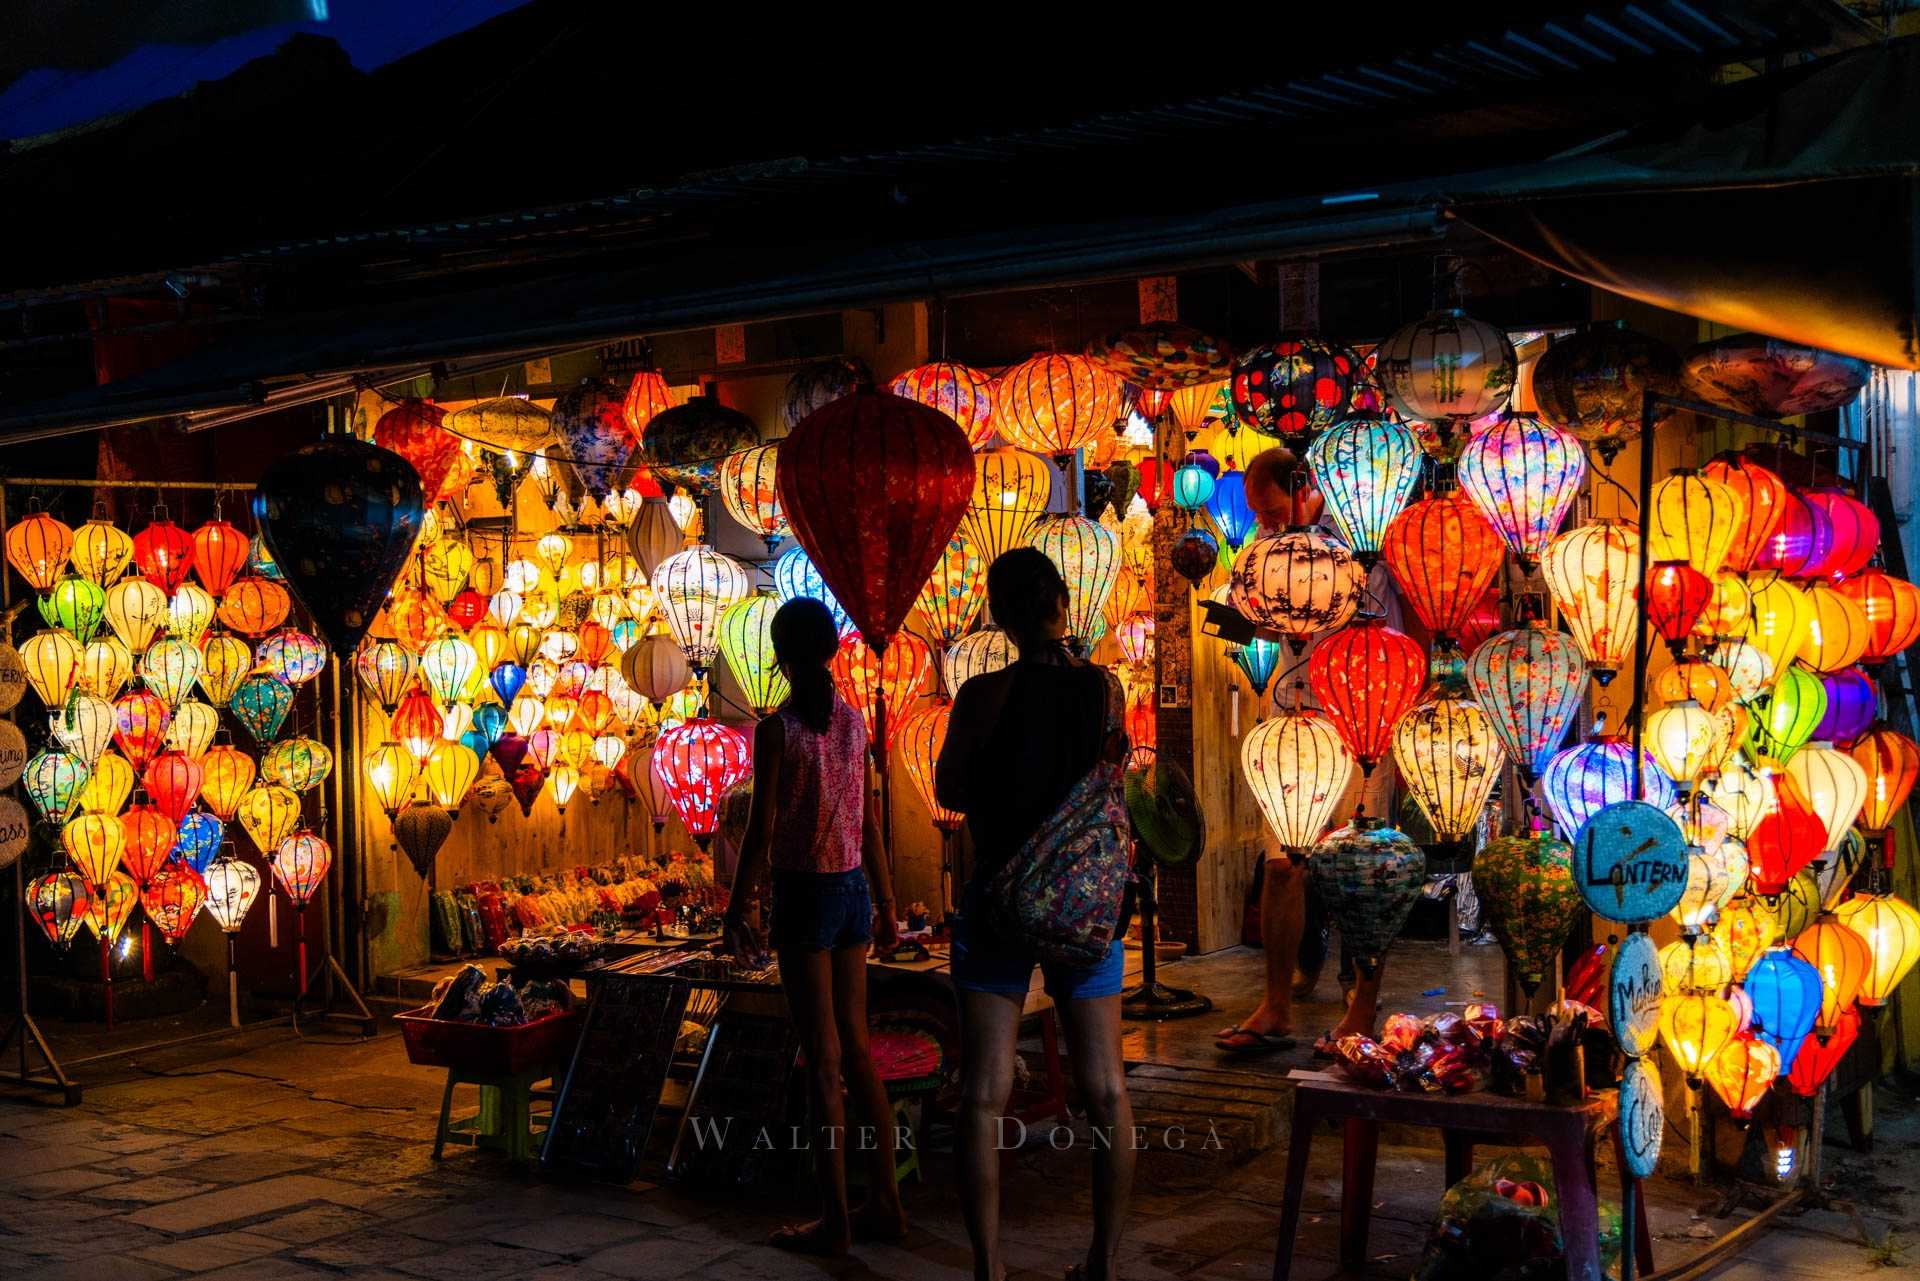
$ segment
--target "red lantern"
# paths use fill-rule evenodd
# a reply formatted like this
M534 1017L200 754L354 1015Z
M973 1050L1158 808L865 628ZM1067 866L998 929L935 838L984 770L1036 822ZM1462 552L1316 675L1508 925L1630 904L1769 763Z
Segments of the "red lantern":
M381 416L375 424L374 442L406 459L419 474L422 492L428 505L452 496L447 490L451 480L464 482L466 469L456 466L461 461L462 447L460 439L442 426L445 410L419 399L408 398ZM456 483L452 487L455 493L462 486Z
M425 764L441 734L445 719L425 688L416 685L402 699L391 718L390 727L392 735L419 764Z
M136 771L142 771L163 745L171 716L167 703L153 692L142 689L123 694L114 704L115 726L113 738Z
M1427 657L1419 644L1378 617L1365 616L1343 629L1325 636L1316 644L1308 660L1308 678L1317 702L1333 723L1342 740L1368 775L1390 749L1392 725L1417 701L1425 681Z
M1136 493L1151 511L1157 511L1162 500L1171 492L1172 478L1176 468L1167 460L1155 457L1142 460L1138 465L1139 479Z
M1677 656L1714 594L1712 580L1685 561L1662 561L1652 566L1647 585L1647 617L1658 633L1673 649Z
M164 751L155 756L144 771L143 782L157 809L176 824L181 822L200 794L204 776L201 764L180 751Z
M1399 587L1428 631L1435 636L1457 639L1474 610L1492 586L1506 548L1497 531L1463 494L1452 492L1415 501L1390 522L1383 536L1381 553Z
M1754 888L1760 894L1771 896L1779 895L1798 872L1821 854L1826 844L1825 824L1807 803L1788 774L1776 767L1772 776L1777 804L1753 829L1747 845Z
M1708 461L1702 472L1709 479L1718 481L1732 489L1743 501L1744 520L1737 528L1723 565L1725 569L1744 572L1751 568L1756 557L1780 527L1787 499L1787 485L1777 474L1736 454L1727 454Z
M168 862L178 835L177 823L152 804L136 804L120 817L126 840L122 857L122 868L138 886L145 887Z
M973 453L961 428L942 412L889 393L857 392L828 403L802 420L780 446L776 489L796 536L847 615L875 649L885 651L943 553L969 506L976 478Z
M1868 565L1880 543L1880 523L1868 505L1839 490L1817 490L1801 495L1809 506L1823 513L1831 527L1831 539L1826 555L1806 571L1809 575L1836 579L1858 573Z
M160 930L169 945L177 944L193 923L205 901L207 891L204 880L192 868L176 862L161 868L141 891L141 904L149 921Z
M251 549L251 539L231 523L217 517L195 530L192 536L192 570L210 594L218 596L225 592L246 565Z
M1894 577L1877 568L1867 568L1839 583L1836 589L1860 605L1868 620L1870 637L1863 657L1865 661L1879 663L1903 651L1920 639L1920 588L1905 580Z
M1484 642L1503 628L1498 592L1490 592L1483 596L1461 625L1457 639L1463 654L1471 655Z
M488 612L488 599L470 587L459 592L445 607L445 614L461 632L470 631Z
M933 669L933 651L929 645L911 632L899 632L882 655L876 655L857 632L844 637L830 665L831 676L843 699L862 713L871 743L876 741L876 713L884 702L887 751L891 750L907 710L926 688Z
M142 575L171 596L186 579L192 566L194 547L191 537L171 520L164 505L156 505L150 524L133 538L133 560Z
M651 769L663 787L687 831L704 851L718 827L722 797L736 784L751 775L751 754L746 736L718 722L703 718L688 721L662 733L652 749Z
M1830 1035L1823 1041L1810 1036L1801 1043L1787 1076L1794 1092L1802 1097L1813 1098L1857 1040L1861 1019L1858 1008L1850 1005L1840 1012Z
M580 625L576 632L578 643L576 658L593 668L605 664L613 651L611 630L597 621L589 620Z
M637 371L622 402L622 415L635 440L641 440L647 426L656 415L672 407L671 393L664 376L656 370Z
M1129 700L1125 712L1125 727L1130 745L1134 751L1145 750L1151 751L1157 748L1157 712L1155 704L1150 698L1142 697Z

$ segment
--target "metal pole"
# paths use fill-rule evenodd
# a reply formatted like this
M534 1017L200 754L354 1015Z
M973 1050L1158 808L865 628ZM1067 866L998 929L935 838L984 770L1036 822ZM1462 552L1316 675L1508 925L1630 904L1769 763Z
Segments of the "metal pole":
M1648 647L1646 599L1650 571L1648 525L1650 519L1654 469L1653 456L1656 398L1650 393L1643 398L1639 437L1639 518L1638 523L1639 563L1636 599L1640 606L1635 612L1634 676L1632 702L1629 710L1633 717L1631 740L1634 756L1635 799L1644 799L1645 793L1643 738L1648 661Z

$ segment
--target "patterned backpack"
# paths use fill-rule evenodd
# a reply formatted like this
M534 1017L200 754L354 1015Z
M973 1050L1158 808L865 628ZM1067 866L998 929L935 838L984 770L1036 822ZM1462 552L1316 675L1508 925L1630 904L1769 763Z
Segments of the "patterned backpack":
M1024 941L1040 959L1079 968L1091 967L1104 959L1114 939L1131 870L1132 828L1124 793L1124 695L1112 673L1105 673L1106 705L1103 752L1091 770L1074 785L1056 810L992 879L984 896L996 931Z

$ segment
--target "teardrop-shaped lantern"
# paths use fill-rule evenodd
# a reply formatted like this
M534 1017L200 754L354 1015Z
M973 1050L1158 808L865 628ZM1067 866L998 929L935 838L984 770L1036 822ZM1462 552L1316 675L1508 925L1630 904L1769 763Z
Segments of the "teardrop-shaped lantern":
M142 781L157 810L177 826L197 800L204 784L204 770L199 762L179 751L163 751L154 757L145 770Z
M179 824L175 845L175 855L179 862L199 875L203 875L216 856L225 838L225 823L206 810L193 810Z
M133 551L132 539L108 519L105 504L96 504L93 517L75 532L70 558L74 571L103 588L113 585L131 562Z
M49 718L51 730L56 741L86 765L93 766L112 740L116 725L113 706L107 700L77 692L52 712Z
M178 829L176 822L155 805L136 805L120 818L126 835L122 867L139 888L146 886L169 861L177 839Z
M95 760L75 800L78 808L88 813L112 816L120 813L130 797L136 778L134 768L118 753L106 750Z
M264 747L272 742L285 722L293 700L293 688L278 677L257 673L244 679L236 690L230 703L230 710L252 735L257 743Z
M253 758L228 744L217 743L203 754L201 761L203 776L201 797L206 807L223 821L232 821L242 799L251 787L256 776L256 767Z
M304 908L322 886L333 861L332 848L326 841L309 831L302 830L287 836L278 846L271 867L275 879L285 891L296 910Z
M1815 1037L1824 1040L1836 1029L1841 1013L1854 1003L1871 966L1871 955L1865 940L1848 927L1833 912L1824 912L1793 941L1792 952L1817 970L1821 983L1821 1002L1813 1029Z
M106 620L116 637L133 653L142 653L168 618L169 595L144 578L123 578L106 589Z
M450 834L453 821L447 810L435 803L415 802L406 806L393 820L393 830L396 842L416 872L424 879L429 876L438 852Z
M480 775L480 758L465 744L443 740L435 744L426 762L421 768L420 775L434 801L456 818L461 804Z
M668 558L653 572L652 587L672 634L696 675L703 674L719 654L719 617L726 608L749 593L752 579L740 562L700 544Z
M1432 636L1456 639L1499 572L1504 546L1498 533L1466 496L1454 491L1415 501L1390 523L1383 540L1382 555L1402 593Z
M1394 725L1418 700L1426 678L1426 656L1418 644L1376 615L1361 615L1351 625L1329 635L1316 644L1308 660L1308 676L1315 698L1366 775L1387 754Z
M1426 857L1405 834L1384 824L1382 820L1362 818L1331 833L1311 850L1307 862L1310 886L1353 956L1354 963L1363 975L1376 975L1392 940L1398 936L1426 881Z
M206 897L206 885L200 873L190 866L176 864L161 868L140 893L140 905L169 945L176 945L183 938L203 907Z
M737 522L760 537L770 553L792 532L780 505L776 483L779 444L775 441L728 455L719 462L716 486L727 513Z
M901 632L883 654L876 654L858 633L844 637L830 664L830 674L841 697L862 713L870 743L876 741L876 719L883 704L886 722L886 751L892 749L905 713L927 688L932 676L933 652L930 646L910 632Z
M1696 991L1669 995L1663 1003L1660 1027L1661 1039L1692 1085L1703 1084L1703 1074L1716 1057L1731 1043L1740 1030L1739 1012L1730 1001L1716 993Z
M37 632L19 647L19 655L24 666L26 681L47 708L54 709L62 705L74 685L83 655L81 647L67 632L58 629Z
M194 548L192 569L204 587L215 596L221 595L244 570L250 553L251 539L236 526L217 516L196 529L191 536Z
M1529 785L1562 742L1587 689L1586 666L1572 638L1538 623L1494 636L1475 650L1468 664L1468 679L1478 704L1488 713L1495 733Z
M1437 675L1426 699L1404 714L1393 730L1394 759L1410 794L1442 843L1460 842L1472 832L1506 758L1487 712L1466 697L1465 682L1452 673Z
M263 856L272 854L294 830L302 818L300 797L290 789L274 782L253 787L243 796L237 810L238 820Z
M1571 846L1547 833L1537 819L1530 836L1509 835L1492 839L1474 855L1472 873L1474 886L1486 910L1488 921L1513 967L1514 978L1529 997L1553 970L1554 962L1585 907L1573 878Z
M252 864L235 856L230 849L209 866L204 878L207 888L205 909L224 933L237 934L260 891L261 879L259 872Z
M914 603L938 647L945 649L967 633L979 617L986 601L986 560L964 532L968 527L963 520L962 531L952 537ZM1126 573L1116 577L1116 590L1128 579ZM1108 615L1114 597L1111 593L1108 597Z
M717 829L720 799L737 783L750 776L752 767L747 740L738 732L713 720L693 719L662 733L653 748L650 768L657 775L686 831L704 851Z
M1842 925L1860 937L1866 945L1870 960L1856 994L1860 1005L1873 1009L1889 1003L1898 987L1920 960L1920 913L1905 901L1888 893L1858 895L1842 904L1834 913Z
M137 771L144 771L147 763L163 746L171 715L169 707L160 697L145 689L127 693L114 703L116 725L114 738L122 753Z
M1736 535L1747 525L1744 500L1732 487L1701 473L1680 469L1653 488L1648 531L1649 554L1655 561L1683 560L1709 579L1726 561Z
M445 490L466 471L459 467L463 441L444 426L446 411L422 399L408 397L382 414L375 423L373 437L375 444L400 456L413 466L420 479L424 499L428 505L452 495Z
M1533 418L1509 418L1479 429L1463 447L1457 465L1460 488L1490 523L1524 568L1531 568L1558 533L1588 471L1584 449L1572 433Z
M772 638L772 618L781 606L775 597L755 593L733 603L721 614L718 625L720 651L734 679L756 716L767 716L785 702L791 688L774 652Z
M1316 437L1305 453L1316 484L1340 535L1359 561L1369 569L1377 559L1387 527L1406 505L1421 474L1422 451L1415 433L1399 422L1377 417L1357 417L1333 424Z
M55 517L40 510L36 499L31 503L28 515L8 528L5 538L6 559L36 591L44 592L51 588L65 568L74 545L74 531Z
M395 641L375 640L364 646L354 660L354 666L363 686L385 713L390 716L411 685L417 661L413 653Z
M963 824L965 815L942 807L936 798L934 782L935 767L945 742L952 706L942 700L904 716L896 739L908 775L937 829L943 832L957 832Z
M1105 526L1081 516L1057 515L1040 519L1030 537L1030 545L1042 552L1059 570L1068 592L1067 619L1069 645L1084 656L1102 632L1101 610L1114 585L1120 562L1119 537Z

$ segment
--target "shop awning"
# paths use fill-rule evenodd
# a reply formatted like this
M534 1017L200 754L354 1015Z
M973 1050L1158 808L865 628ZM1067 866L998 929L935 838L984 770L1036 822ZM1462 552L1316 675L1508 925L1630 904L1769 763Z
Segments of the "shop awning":
M1906 39L1848 53L1724 91L1708 115L1631 137L1612 149L1536 167L1481 176L1458 190L1453 214L1472 227L1545 265L1607 290L1679 312L1896 367L1920 368L1920 128L1920 39Z

